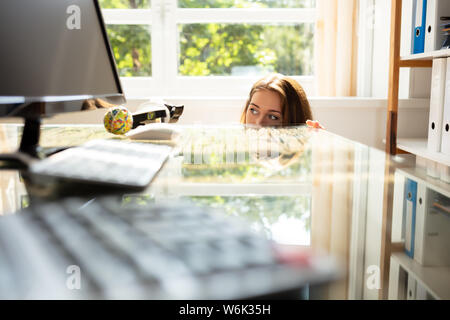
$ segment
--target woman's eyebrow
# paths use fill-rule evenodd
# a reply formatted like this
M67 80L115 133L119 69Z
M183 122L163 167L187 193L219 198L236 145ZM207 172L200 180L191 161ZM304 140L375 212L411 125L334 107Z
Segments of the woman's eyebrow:
M282 114L281 113L280 111L271 109L272 110L267 110L270 112L274 112ZM261 109L261 107L256 104L252 102L253 103L249 103L252 105L256 107Z

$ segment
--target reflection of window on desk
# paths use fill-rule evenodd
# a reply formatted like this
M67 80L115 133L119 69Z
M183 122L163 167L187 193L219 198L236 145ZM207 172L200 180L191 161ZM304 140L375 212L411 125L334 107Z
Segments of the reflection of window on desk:
M182 168L182 176L186 181L199 182L205 182L212 180L215 182L227 182L254 182L264 180L269 178L271 181L275 180L288 182L293 180L298 181L309 181L311 173L311 161L310 152L308 155L302 158L297 162L285 167L281 167L273 162L260 162L256 164L248 164L244 163L240 164L218 165L194 165L184 164Z
M192 201L198 205L222 209L229 215L241 217L249 222L255 230L264 231L268 237L279 243L286 244L308 246L310 245L311 203L311 197L308 195L301 195L297 196L196 196L184 197L184 199Z
M155 199L154 195L150 194L127 194L122 197L122 205L138 205L145 206L150 204L155 203Z
M218 208L232 215L247 219L252 225L254 229L264 231L267 236L280 243L310 246L311 188L311 150L308 141L308 131L301 127L276 129L271 128L255 130L238 127L215 128L213 132L206 130L185 131L185 144L183 144L181 173L182 179L179 183L170 187L170 193L176 198L192 201L197 205Z
M311 173L311 151L308 139L308 132L303 128L246 130L241 127L215 129L214 134L210 131L195 130L185 132L185 140L182 152L183 157L182 174L184 180L191 182L209 182L220 183L235 182L239 183L248 182L256 182L270 179L273 183L275 179L281 182L294 181L308 181Z

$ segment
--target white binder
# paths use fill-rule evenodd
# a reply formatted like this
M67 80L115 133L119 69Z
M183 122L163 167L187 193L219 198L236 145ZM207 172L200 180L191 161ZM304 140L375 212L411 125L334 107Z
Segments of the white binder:
M417 188L417 202L416 209L415 232L415 244L414 259L418 262L422 264L424 260L423 258L424 254L423 252L424 248L425 238L425 221L427 200L426 195L427 189L424 183L419 182Z
M439 211L434 205L439 194L435 191L427 188L424 183L419 182L417 189L417 200L415 234L414 261L415 260L424 267L450 267L450 252L449 248L450 238L450 220L446 213ZM422 205L419 204L422 197Z
M450 58L448 58L447 63L446 85L445 88L445 97L443 115L443 119L441 137L442 135L441 148L441 152L445 154L450 155Z
M441 148L442 126L444 104L447 64L447 58L433 59L431 91L428 136L428 150L431 152L439 152Z
M416 300L428 300L428 296L426 288L420 283L417 280L416 285Z
M440 25L441 25L440 17L445 16L450 16L450 0L427 0L425 38L425 52L439 50L441 49L444 40L445 40L442 34Z
M409 274L408 272L407 289L407 300L416 300L416 287L417 283L415 279L410 272Z

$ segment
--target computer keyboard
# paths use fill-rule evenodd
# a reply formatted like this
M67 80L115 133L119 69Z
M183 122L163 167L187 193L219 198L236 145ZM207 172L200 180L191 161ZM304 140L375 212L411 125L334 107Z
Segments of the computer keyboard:
M166 160L173 148L169 146L146 143L138 143L116 140L104 140L103 139L90 141L80 146L67 149L45 159L35 162L30 165L29 170L32 174L41 178L48 178L57 179L68 182L73 182L93 184L100 184L119 188L123 187L137 189L135 190L143 189L151 182Z
M310 256L294 263L281 259L275 245L264 236L252 230L241 220L221 213L190 205L160 204L139 204L125 201L118 197L104 197L95 199L69 198L59 202L35 204L16 214L0 218L0 299L237 299L280 296L289 293L300 296L300 289L308 285L322 283L335 279L338 273L334 261L326 256Z

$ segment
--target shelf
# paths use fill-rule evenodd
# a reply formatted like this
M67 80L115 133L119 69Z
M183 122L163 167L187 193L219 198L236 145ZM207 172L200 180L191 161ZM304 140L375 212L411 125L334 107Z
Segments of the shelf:
M442 49L444 50L439 50L418 54L414 54L406 56L401 57L399 61L413 61L428 60L432 60L436 58L443 58L450 57L450 49Z
M414 276L414 278L424 286L428 292L436 298L446 300L450 299L450 267L425 267L409 257L403 252L396 252L391 255L392 259L395 259L405 271Z
M445 165L450 166L450 155L445 155L441 153L435 152L430 152L427 147L427 139L397 139L397 148L408 152L420 157L440 163Z
M433 63L433 61L431 60L402 60L399 62L399 66L402 68L431 68Z
M427 175L426 170L421 168L404 168L402 169L397 169L398 172L407 177L411 179L425 184L429 188L439 193L444 195L450 199L450 184L438 179L433 178Z

